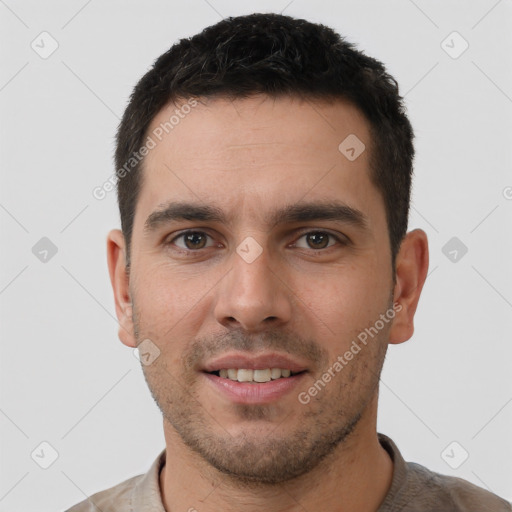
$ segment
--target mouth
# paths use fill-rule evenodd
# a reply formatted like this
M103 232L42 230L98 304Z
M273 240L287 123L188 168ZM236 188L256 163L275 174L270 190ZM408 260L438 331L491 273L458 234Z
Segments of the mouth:
M227 379L238 382L253 383L253 384L264 383L287 378L305 373L307 370L297 371L294 372L287 368L267 368L261 369L239 368L225 368L207 373L225 379Z
M261 404L275 402L282 398L296 388L309 371L304 361L296 360L287 354L269 353L260 354L238 353L231 353L220 357L207 363L201 370L206 379L206 383L215 391L215 399L219 394L233 403L246 404Z

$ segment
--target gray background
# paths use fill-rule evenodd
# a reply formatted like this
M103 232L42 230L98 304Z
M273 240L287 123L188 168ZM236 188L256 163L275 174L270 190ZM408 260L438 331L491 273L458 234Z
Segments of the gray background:
M416 319L416 333L409 342L390 348L382 379L378 430L394 438L407 460L416 461L442 473L459 476L512 500L512 386L510 376L512 315L511 234L512 194L511 155L512 111L511 40L512 4L511 0L453 1L276 1L192 0L187 2L74 0L65 2L0 0L1 65L0 74L0 156L2 179L0 194L1 255L0 259L1 352L0 437L0 511L58 511L123 480L146 471L164 444L161 416L148 391L139 364L132 351L118 341L113 299L107 272L105 242L108 229L119 226L115 192L99 202L91 192L112 174L113 135L132 88L154 60L179 38L189 36L224 17L259 11L281 12L330 25L369 54L383 61L401 86L416 133L416 172L410 228L424 228L430 239L431 265ZM44 60L31 46L32 41L40 53L52 48L45 30L58 42L58 49ZM59 252L44 256L43 236L51 240ZM48 442L60 455L47 470L39 465L51 462L51 449L40 443ZM442 249L453 236L455 245ZM461 242L469 249L462 257ZM460 54L466 40L470 48Z

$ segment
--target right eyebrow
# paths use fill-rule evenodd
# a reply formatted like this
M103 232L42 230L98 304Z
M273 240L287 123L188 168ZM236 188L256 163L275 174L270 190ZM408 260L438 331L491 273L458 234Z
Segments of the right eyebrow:
M179 202L172 202L164 205L150 214L145 222L144 229L145 234L157 230L161 225L176 221L184 220L193 221L200 221L205 222L209 221L223 223L227 223L227 219L221 209L213 206L199 205L191 203Z

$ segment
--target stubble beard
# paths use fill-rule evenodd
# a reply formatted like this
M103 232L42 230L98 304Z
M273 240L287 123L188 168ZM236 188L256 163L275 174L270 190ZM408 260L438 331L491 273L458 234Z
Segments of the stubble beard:
M339 448L355 430L369 404L378 392L378 383L387 348L387 328L358 354L308 405L297 404L295 427L290 428L286 421L286 414L276 418L276 407L272 405L234 405L234 412L241 421L252 423L250 429L239 429L236 435L231 434L222 424L222 418L214 418L207 411L207 404L203 404L198 400L196 391L197 379L195 372L183 370L180 376L173 375L166 366L165 357L160 357L151 365L143 367L144 376L154 400L162 412L164 418L179 436L185 445L207 463L239 486L258 487L274 486L292 480L312 471ZM296 336L292 353L316 353L329 366L324 353L317 343L299 339L302 349L298 351ZM304 379L304 389L308 388L321 376L322 372ZM240 338L236 346L241 349L252 342ZM263 436L254 433L260 424L266 431L267 435ZM233 347L232 336L225 336L226 346ZM266 348L283 348L283 344L271 343ZM145 338L136 330L138 344ZM201 351L201 343L195 341L195 349Z

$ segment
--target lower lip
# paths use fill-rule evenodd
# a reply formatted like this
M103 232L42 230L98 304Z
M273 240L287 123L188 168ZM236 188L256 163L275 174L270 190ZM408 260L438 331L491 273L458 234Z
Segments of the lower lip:
M304 373L295 375L285 378L281 378L263 383L256 383L240 382L225 378L222 378L214 374L203 373L207 379L207 382L217 391L234 403L243 404L262 404L274 402L294 389L306 374Z

